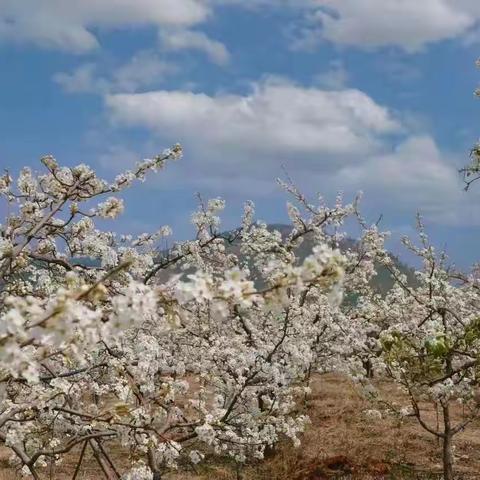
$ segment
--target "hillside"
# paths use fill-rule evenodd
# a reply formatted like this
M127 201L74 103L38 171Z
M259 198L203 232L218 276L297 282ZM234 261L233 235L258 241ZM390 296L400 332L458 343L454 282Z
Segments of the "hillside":
M372 281L372 285L383 295L390 290L393 285L393 280L391 275L387 269L382 265L379 264L376 266L377 274ZM416 281L413 268L402 262L399 258L392 254L390 254L395 265L399 270L402 273L406 275L408 284L414 285ZM304 259L311 253L313 246L311 235L306 235L304 242L295 250L299 258ZM339 247L341 251L356 250L358 246L357 240L347 237L340 243ZM271 230L276 230L280 232L283 238L285 238L291 233L292 227L284 224L272 224L267 227Z
M391 275L387 269L382 265L376 265L377 274L372 280L372 285L380 294L384 295L390 290L393 285L393 280ZM298 259L301 261L311 254L313 246L313 240L311 235L307 234L304 238L304 240L295 250ZM401 273L406 275L408 284L414 285L416 281L413 268L404 263L394 255L390 254L394 263ZM281 224L269 224L267 228L271 231L278 230L284 239L291 233L292 229L291 225ZM358 242L352 238L345 238L339 245L341 251L354 250L358 247ZM240 252L240 241L236 240L229 244L225 245L228 251L237 255L242 259ZM167 271L162 272L159 276L161 281L165 281L175 273L179 272L174 266ZM164 259L168 258L170 250L166 250L160 253L159 258ZM223 236L228 237L233 232L225 232Z

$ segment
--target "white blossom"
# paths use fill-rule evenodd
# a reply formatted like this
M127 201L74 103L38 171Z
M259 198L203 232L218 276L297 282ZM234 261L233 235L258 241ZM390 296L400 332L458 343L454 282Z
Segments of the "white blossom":
M124 209L124 205L123 200L116 197L109 197L106 201L99 204L97 210L99 216L103 218L109 218L114 219L122 213Z

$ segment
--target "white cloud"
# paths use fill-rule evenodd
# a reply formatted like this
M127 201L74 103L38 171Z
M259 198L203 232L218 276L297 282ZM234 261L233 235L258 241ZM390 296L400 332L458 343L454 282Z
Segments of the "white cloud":
M99 27L110 29L125 27L153 26L188 27L204 21L211 13L209 6L202 0L83 0L74 2L62 0L6 0L0 0L0 38L22 42L32 42L43 47L54 48L82 53L93 49L98 46L98 42L91 30Z
M58 72L53 76L53 80L61 86L67 93L90 93L103 94L117 92L134 92L142 88L154 85L158 85L169 75L177 71L175 66L163 60L155 53L148 51L141 51L133 56L129 61L121 65L107 74L102 76L99 72L99 65L88 63L81 65L70 73L64 72Z
M389 211L420 211L431 220L441 224L479 224L480 220L478 213L478 199L466 195L453 159L441 152L433 138L427 135L412 135L396 146L389 153L372 156L360 164L347 166L336 173L333 183L338 184L351 191L364 189L370 197L381 199L381 207Z
M292 45L298 47L313 47L321 38L342 45L370 48L389 46L398 46L409 52L416 52L428 44L448 39L462 37L468 41L477 41L479 34L474 30L480 19L480 2L476 0L233 0L85 0L74 2L63 0L0 0L0 39L12 41L33 43L40 46L80 53L88 52L99 46L95 35L96 29L114 29L151 26L177 30L170 36L165 35L171 49L192 48L203 50L216 62L222 64L228 62L228 53L223 44L209 38L205 34L189 29L206 21L218 6L235 5L242 8L259 9L277 9L288 8L305 15L306 21Z
M469 34L470 30L480 18L480 6L478 0L315 0L311 0L311 8L307 17L307 24L293 46L298 47L310 47L321 38L325 39L337 44L367 48L390 46L398 46L409 52L418 51L428 44Z
M348 160L355 162L358 156L377 150L380 137L400 131L400 126L387 109L375 103L369 96L358 90L327 91L316 88L303 88L290 83L268 80L254 86L253 92L246 96L220 94L215 96L179 91L157 91L141 94L122 94L106 96L106 103L112 118L123 124L144 126L176 140L186 139L195 147L207 152L206 157L224 160L229 155L268 157L274 159L301 155L314 158L322 163L322 156L354 155Z
M229 62L230 56L228 51L224 44L218 41L210 39L207 35L202 32L187 30L162 30L160 33L160 37L163 47L168 50L175 51L189 49L198 50L203 52L215 63L221 65L225 65Z
M113 121L120 125L145 127L158 134L163 144L178 141L184 144L186 152L185 165L180 165L173 182L176 186L184 177L198 189L220 194L262 197L262 192L272 194L273 178L281 174L281 165L285 164L301 187L330 195L337 189L344 190L348 197L363 189L371 212L384 212L389 218L412 217L418 209L431 221L441 225L480 225L480 216L477 207L480 197L465 196L456 166L462 161L442 152L429 134L409 134L408 125L402 125L388 109L378 104L363 92L353 89L324 90L320 88L305 88L289 83L269 80L256 85L252 93L243 96L222 94L214 96L177 91L159 91L140 94L121 94L106 96L106 104Z

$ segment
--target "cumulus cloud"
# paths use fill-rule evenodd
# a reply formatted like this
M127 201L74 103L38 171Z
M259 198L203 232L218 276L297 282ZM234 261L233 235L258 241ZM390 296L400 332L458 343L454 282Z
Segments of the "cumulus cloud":
M358 90L327 91L317 88L305 88L286 82L268 80L254 86L253 92L245 96L222 94L214 96L181 91L157 91L140 94L119 94L106 96L106 104L113 119L125 125L140 125L169 136L173 139L186 139L194 146L208 152L208 158L222 158L229 155L259 156L273 158L282 158L300 155L315 158L325 156L352 155L351 162L360 155L377 150L380 137L400 131L400 125L386 108L376 103L366 94Z
M209 57L211 61L220 65L225 65L229 62L230 56L228 51L224 44L216 40L210 39L207 35L202 32L187 30L162 30L160 33L160 39L164 48L171 51L186 50L197 50L203 52Z
M191 29L207 20L218 6L233 6L252 9L290 9L304 15L305 20L291 45L297 48L307 48L316 45L321 38L337 44L365 48L397 46L409 52L418 51L428 44L448 39L462 37L468 41L477 41L479 35L476 27L480 18L480 3L476 0L286 0L171 0L85 0L74 2L59 0L42 0L40 9L37 0L0 0L0 39L12 41L33 43L42 47L55 48L80 53L88 52L98 47L98 40L95 34L96 29L113 29L150 26L177 30L174 34L165 36L166 44L171 49L195 48L204 51L217 63L223 64L228 61L228 52L222 43L211 39L202 33Z
M96 28L111 28L151 26L184 27L195 25L206 20L211 12L209 5L203 0L85 0L74 2L59 0L42 0L40 9L38 0L0 0L0 38L21 42L30 42L41 46L83 53L91 50L98 46L97 39L92 31Z
M348 165L336 172L333 183L351 191L363 189L372 197L382 199L382 207L390 212L408 211L413 213L417 209L431 220L439 224L480 224L477 205L478 200L464 194L461 180L455 167L455 160L441 151L432 136L425 135L412 135L393 147L389 152L372 156L357 165Z
M119 94L106 96L106 104L112 120L119 125L144 127L158 134L164 142L181 141L186 148L187 160L176 174L191 179L196 188L206 188L216 194L222 193L261 196L262 191L272 195L273 178L281 174L282 163L293 173L300 186L330 194L339 188L349 195L364 189L371 210L393 216L406 214L413 217L418 208L430 220L438 224L480 224L480 217L475 205L478 200L464 194L456 166L460 160L442 152L429 134L414 134L387 109L359 90L351 89L325 90L319 87L307 88L286 82L268 80L256 85L251 93L244 95L219 94L215 96L178 91L158 91L140 94Z
M306 17L307 21L294 43L295 48L309 48L322 38L337 44L366 48L393 46L401 47L408 52L416 52L428 44L444 40L468 35L480 17L480 6L476 0L338 0L312 0L310 9Z

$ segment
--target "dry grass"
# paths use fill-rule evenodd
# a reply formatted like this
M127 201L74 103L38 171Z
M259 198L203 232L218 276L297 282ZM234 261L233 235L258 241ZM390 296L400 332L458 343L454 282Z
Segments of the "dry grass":
M315 378L308 408L311 424L303 437L301 448L295 449L289 444L282 445L277 451L263 462L245 469L242 473L243 480L325 480L331 478L346 479L440 479L441 466L440 447L434 438L420 427L412 417L401 424L390 418L375 420L366 418L364 411L373 407L362 398L348 379L333 375L325 375ZM480 458L478 454L480 443L480 421L456 437L456 470L460 479L467 480L480 479ZM176 475L174 480L236 480L238 475L227 466L210 465L199 475ZM388 383L379 386L391 400L402 401L401 396ZM428 421L435 425L436 415L433 406L423 405ZM455 413L459 417L461 413L459 408Z
M391 418L375 419L366 419L364 411L372 407L358 393L348 379L332 375L325 375L315 378L308 408L312 422L302 439L302 446L296 449L287 443L283 444L263 462L244 468L238 477L233 465L226 462L208 462L196 473L186 473L170 475L169 480L255 480L284 480L369 479L437 479L441 468L440 447L432 436L421 429L414 419L407 419L401 426ZM476 422L456 437L455 446L456 469L459 479L466 480L480 479L480 422ZM87 457L78 480L93 480L102 478L92 457ZM79 452L74 452L63 466L51 473L54 480L66 480L72 477L65 474L73 469ZM19 478L14 471L8 469L5 452L0 450L0 480L15 480ZM387 383L380 388L387 393L391 400L401 400L400 395ZM433 406L425 405L426 417L432 424L437 420ZM122 463L126 460L117 452L116 461ZM459 408L455 413L458 417L461 413Z

